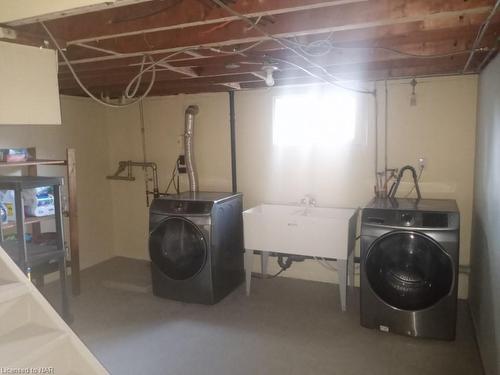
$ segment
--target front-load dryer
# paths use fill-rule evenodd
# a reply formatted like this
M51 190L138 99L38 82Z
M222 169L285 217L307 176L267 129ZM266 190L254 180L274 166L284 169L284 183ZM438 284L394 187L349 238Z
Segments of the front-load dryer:
M459 234L460 222L458 209L455 200L433 200L389 199L375 199L363 209L361 228L361 326L412 336L451 340L455 338L459 252Z
M149 252L151 260L153 295L180 301L207 304L213 304L219 301L241 284L244 278L243 252L242 195L238 193L187 192L155 199L152 203L150 210L150 227Z

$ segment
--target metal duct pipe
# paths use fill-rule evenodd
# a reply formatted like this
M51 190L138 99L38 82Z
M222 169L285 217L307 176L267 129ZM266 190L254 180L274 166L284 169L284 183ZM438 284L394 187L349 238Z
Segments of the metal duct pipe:
M189 183L189 191L195 192L199 191L198 181L198 177L195 163L194 154L194 120L195 116L199 111L198 106L194 105L190 105L185 112L185 122L184 143L184 147L186 167Z

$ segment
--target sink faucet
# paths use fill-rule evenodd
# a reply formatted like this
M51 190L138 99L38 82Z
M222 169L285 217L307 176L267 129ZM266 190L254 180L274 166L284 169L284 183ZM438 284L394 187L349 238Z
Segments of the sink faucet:
M308 207L312 207L316 206L316 201L314 197L308 194L303 198L301 199L300 204Z

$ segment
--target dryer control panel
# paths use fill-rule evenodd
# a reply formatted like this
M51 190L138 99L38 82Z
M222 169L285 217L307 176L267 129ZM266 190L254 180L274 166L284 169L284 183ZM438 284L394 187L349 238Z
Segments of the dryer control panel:
M188 215L210 215L213 206L213 202L207 201L199 201L164 199L159 198L153 201L151 205L150 212L154 214L160 214L165 215L165 214Z

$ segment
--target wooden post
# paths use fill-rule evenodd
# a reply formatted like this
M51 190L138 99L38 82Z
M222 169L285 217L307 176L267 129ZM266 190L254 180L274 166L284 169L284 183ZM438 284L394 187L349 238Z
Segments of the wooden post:
M31 233L33 241L36 241L41 235L41 226L40 222L36 222L31 224ZM43 288L45 283L44 282L44 273L40 273L42 274L36 275L35 282L38 288ZM38 176L38 169L37 165L29 165L27 168L28 176ZM28 150L29 158L36 160L37 156L35 147L29 147Z
M76 164L76 154L75 149L69 148L67 151L68 197L69 214L70 236L69 240L70 244L71 270L71 275L72 295L79 295L81 291L80 280L79 244L78 227L77 196Z
M41 226L39 222L38 222L31 224L31 230L32 238L35 239L39 238L41 234ZM38 169L37 165L30 165L27 167L28 171L28 176L37 176L38 174ZM32 147L27 149L30 156L33 160L36 160L37 155L36 154L36 147ZM43 284L43 275L42 277L42 286Z

